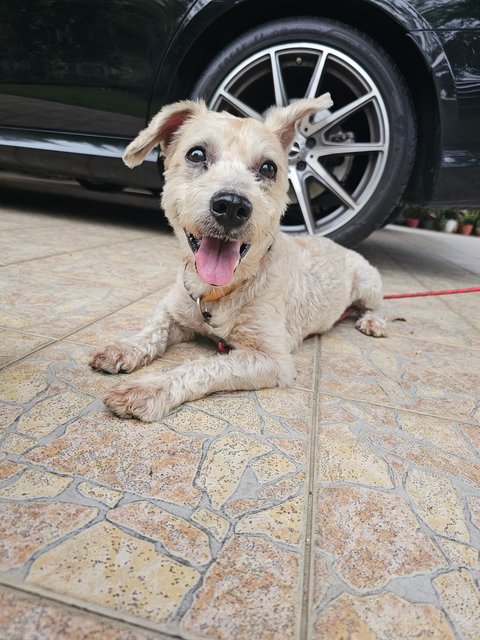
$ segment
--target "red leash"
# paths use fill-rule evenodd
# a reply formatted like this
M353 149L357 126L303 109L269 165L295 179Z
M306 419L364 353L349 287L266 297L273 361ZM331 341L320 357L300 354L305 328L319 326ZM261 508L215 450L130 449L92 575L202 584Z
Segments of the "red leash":
M422 297L469 293L474 292L480 292L480 287L471 287L469 288L464 288L443 290L429 291L417 292L413 293L393 294L384 295L384 299L396 299L405 298ZM335 324L337 324L350 315L356 310L356 306L351 306L342 314Z
M446 290L428 291L412 293L397 294L393 294L385 295L383 299L395 299L402 298L421 297L434 296L455 294L459 294L475 292L480 292L480 287L473 287L469 288L453 289Z

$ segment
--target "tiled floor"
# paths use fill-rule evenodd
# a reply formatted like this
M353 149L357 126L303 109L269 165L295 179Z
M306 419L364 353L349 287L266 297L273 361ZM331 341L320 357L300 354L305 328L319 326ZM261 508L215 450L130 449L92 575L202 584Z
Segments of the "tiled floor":
M157 424L114 418L102 405L101 396L116 380L88 369L87 360L92 346L139 329L175 272L175 245L168 232L74 216L0 208L0 443L0 637L10 640L143 640L168 637L264 640L479 639L480 631L480 294L386 302L390 336L380 341L362 336L348 319L324 336L309 339L297 354L298 374L294 388L217 395L184 406ZM381 269L388 293L480 284L480 240L390 227L375 234L359 249ZM213 350L213 345L177 345L152 370Z

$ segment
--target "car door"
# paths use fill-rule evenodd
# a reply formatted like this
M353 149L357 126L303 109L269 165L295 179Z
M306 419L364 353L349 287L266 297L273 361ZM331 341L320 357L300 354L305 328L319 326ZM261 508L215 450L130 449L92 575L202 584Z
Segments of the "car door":
M36 128L48 128L53 130L132 136L145 122L152 86L161 59L185 3L176 1L158 2L151 0L9 0L0 4L0 92L1 96L0 121L2 125Z
M181 19L192 0L20 0L4 0L0 5L0 141L4 146L2 153L2 166L21 165L22 169L38 168L44 161L51 172L59 171L66 160L65 153L69 153L68 165L77 177L90 173L85 163L92 163L92 156L119 156L125 140L131 139L146 123L153 83L168 44ZM117 145L114 139L122 139Z

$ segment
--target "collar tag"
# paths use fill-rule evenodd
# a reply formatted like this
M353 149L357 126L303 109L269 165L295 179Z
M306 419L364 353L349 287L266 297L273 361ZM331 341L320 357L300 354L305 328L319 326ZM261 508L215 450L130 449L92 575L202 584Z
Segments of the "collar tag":
M210 312L206 309L202 309L202 300L199 296L196 300L197 307L206 323L210 323L211 318L212 316Z
M218 341L217 346L218 350L222 353L228 354L233 347L231 347L226 343L224 339L220 338Z

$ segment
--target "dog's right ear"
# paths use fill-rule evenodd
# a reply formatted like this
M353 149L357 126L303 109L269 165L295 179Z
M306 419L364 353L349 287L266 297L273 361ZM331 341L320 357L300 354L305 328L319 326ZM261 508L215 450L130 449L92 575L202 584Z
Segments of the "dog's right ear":
M147 128L141 131L137 136L127 147L123 156L123 161L129 168L133 168L141 164L150 151L160 144L160 154L165 155L168 147L174 138L177 131L186 121L194 116L207 111L206 103L203 100L193 101L186 100L165 106L151 121Z

